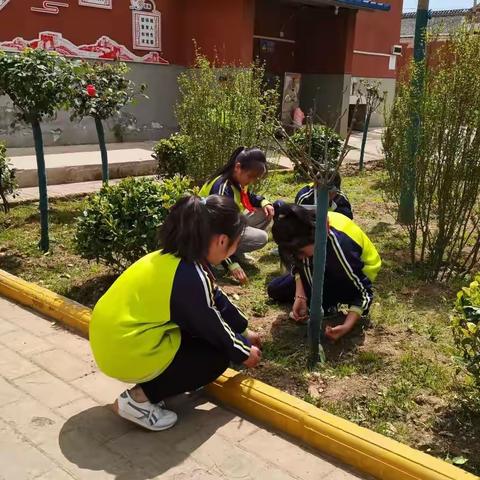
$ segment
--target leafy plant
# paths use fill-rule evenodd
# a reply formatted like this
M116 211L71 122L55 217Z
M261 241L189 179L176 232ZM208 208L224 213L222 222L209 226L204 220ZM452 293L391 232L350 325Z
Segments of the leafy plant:
M274 133L273 136L280 150L287 154L300 173L313 182L317 197L315 209L316 213L314 261L314 274L312 286L312 299L310 303L310 319L308 323L308 336L310 352L309 359L309 368L315 367L318 362L325 363L326 359L325 352L320 341L320 334L324 320L324 313L322 305L327 244L327 218L329 201L328 196L330 186L349 150L348 143L356 116L358 104L358 100L353 113L350 127L342 146L341 142L337 135L332 129L314 124L312 115L307 116L305 127L291 136L281 125L277 124L278 130L284 138L284 142L280 142ZM338 124L341 117L334 123Z
M104 128L102 121L107 119L119 113L121 109L133 101L137 94L145 91L145 86L141 85L138 93L133 82L126 78L129 69L125 63L93 63L82 61L74 65L75 78L71 86L71 104L72 112L71 119L81 119L87 116L92 117L95 122L101 152L103 181L108 183L108 154L106 149Z
M47 186L41 126L42 119L46 117L53 117L57 110L68 107L69 93L73 78L71 63L61 56L54 52L50 52L40 49L36 50L26 49L21 53L12 55L0 52L0 95L8 95L13 103L17 119L31 125L35 143L40 200L41 234L40 246L43 251L48 251L49 247L48 218L48 205Z
M169 138L160 140L153 148L153 156L158 162L158 174L163 177L170 177L177 174L182 175L186 175L189 169L188 164L195 161L192 156L192 152L190 152L190 142L188 137L177 133L170 136Z
M403 185L408 183L407 177L412 161L415 169L414 190L416 199L414 220L406 226L409 234L411 258L413 264L420 262L428 278L448 279L456 272L467 272L473 269L478 260L480 251L480 89L480 37L466 26L453 34L439 52L435 63L430 66L428 61L411 67L410 72L411 82L399 84L392 110L387 119L383 141L387 179L384 185L388 198L399 208ZM418 144L415 150L415 140L407 133L412 131L412 122L418 123ZM421 90L417 95L418 85L422 85ZM418 112L418 117L411 113Z
M239 146L258 147L268 151L271 142L270 133L274 128L279 99L278 90L267 88L264 79L264 68L257 64L240 68L234 65L220 65L216 62L211 62L204 56L197 52L194 68L179 76L180 100L176 107L176 112L180 133L186 136L190 142L189 151L194 153L195 160L187 163L187 173L198 181L203 180L224 164L233 150Z
M287 153L289 157L293 157L298 156L298 152L304 152L315 160L320 160L326 157L328 163L334 166L340 154L342 147L342 139L334 130L324 125L318 124L308 124L298 130L291 135L287 144Z
M164 220L169 210L176 202L180 198L188 192L190 183L188 178L179 176L160 182L150 179L137 179L133 178L125 179L115 186L104 185L99 193L93 195L86 200L83 216L79 217L76 228L75 241L76 251L84 258L103 262L115 270L121 271L147 253L153 251L158 248L158 229Z
M6 146L4 142L0 142L0 197L2 200L3 208L5 213L8 213L10 208L8 200L6 195L12 195L14 198L16 194L17 184L15 177L15 170L11 168L6 152Z
M457 295L455 307L455 313L451 320L451 325L455 342L461 352L466 365L467 369L472 376L476 385L480 388L480 274L478 274L468 287L464 287Z

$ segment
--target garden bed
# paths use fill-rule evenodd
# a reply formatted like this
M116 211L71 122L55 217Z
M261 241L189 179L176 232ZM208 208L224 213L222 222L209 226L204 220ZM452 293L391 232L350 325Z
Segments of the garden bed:
M264 360L252 374L262 380L352 421L442 458L453 460L472 472L480 473L480 417L463 407L460 399L467 388L463 371L451 359L455 353L449 323L449 315L458 285L442 285L423 281L407 266L408 250L406 237L388 213L380 191L382 172L371 172L361 176L344 178L344 188L352 203L356 220L379 248L384 264L376 284L376 295L368 326L336 344L327 346L328 365L316 372L306 371L306 327L296 325L288 319L288 306L276 305L267 300L265 284L280 272L278 257L271 255L272 243L256 254L257 264L248 268L250 283L245 287L236 286L220 273L220 283L250 315L252 326L264 335ZM13 208L9 216L0 214L0 268L92 307L116 277L105 266L85 261L74 253L73 240L75 220L82 212L82 199L51 201L51 253L43 256L38 249L39 223L36 204L20 205ZM269 198L292 199L301 184L294 179L292 174L273 174L267 184Z

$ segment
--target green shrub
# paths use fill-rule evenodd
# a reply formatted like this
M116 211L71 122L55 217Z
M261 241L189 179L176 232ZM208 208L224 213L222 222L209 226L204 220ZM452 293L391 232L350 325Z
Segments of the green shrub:
M455 308L455 313L452 318L452 326L454 338L457 346L460 350L466 365L467 369L472 376L476 384L480 389L480 274L478 274L473 282L470 283L469 287L465 287L458 293Z
M187 136L176 133L169 137L170 138L160 140L153 148L153 156L158 162L158 174L163 177L171 177L178 174L181 175L188 175L188 163L191 156L189 153L189 139Z
M294 156L300 152L306 152L313 160L320 160L324 158L326 150L328 160L332 165L336 164L337 158L339 157L342 147L342 139L335 131L323 125L315 125L301 128L291 136L287 154ZM297 150L294 153L293 149ZM310 128L312 129L310 133Z
M271 132L275 130L279 99L278 90L266 87L264 67L254 64L240 68L235 65L222 65L217 62L211 62L205 57L197 53L194 67L179 77L180 100L176 106L176 114L181 135L187 135L195 160L187 163L186 173L197 181L202 181L227 162L232 152L239 146L258 147L268 151L272 143Z
M480 210L480 140L478 127L480 123L480 37L467 23L451 34L440 49L436 49L435 62L412 65L408 72L410 78L398 83L394 101L386 120L386 126L383 137L386 177L382 185L389 205L394 205L393 216L404 209L405 200L414 195L414 218L404 226L409 233L411 262L420 264L418 269L431 279L447 280L459 273L469 272L475 268L480 258L480 238L478 226L478 214Z
M169 210L179 198L188 193L190 181L185 177L178 176L161 182L150 179L139 179L131 178L123 180L119 184L111 186L106 185L97 193L87 199L83 215L78 220L75 237L75 243L76 251L84 258L103 262L116 270L122 270L146 254L158 248L158 229L164 220Z
M9 161L6 154L6 147L4 143L0 142L0 197L2 201L5 213L8 213L9 209L9 204L7 199L7 195L11 195L15 197L17 185L15 177L15 170L11 168Z

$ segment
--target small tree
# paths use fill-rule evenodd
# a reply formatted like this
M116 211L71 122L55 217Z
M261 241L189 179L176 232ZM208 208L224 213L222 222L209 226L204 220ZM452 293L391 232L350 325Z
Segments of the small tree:
M195 67L179 77L180 99L176 107L176 112L180 133L189 139L187 173L197 181L201 181L224 164L233 150L239 146L251 147L256 146L268 150L271 143L270 133L276 122L279 95L277 90L267 88L264 79L264 68L257 64L241 68L233 65L220 65L216 62L212 62L197 52Z
M480 243L480 88L480 37L466 25L453 34L440 51L434 62L421 62L410 67L411 82L400 83L395 101L387 121L383 141L387 179L385 185L387 196L399 206L406 173L410 171L409 164L412 160L410 143L407 133L411 130L414 120L418 126L418 142L414 159L415 183L415 215L412 223L406 226L410 239L411 260L413 264L420 262L428 278L449 279L454 272L467 272L474 268L479 258ZM412 111L418 112L418 118L412 115ZM418 94L418 84L422 88ZM422 81L415 81L418 76Z
M108 162L108 155L106 147L104 129L102 121L112 117L119 113L121 109L133 101L137 93L133 82L126 78L129 68L123 63L95 63L81 62L74 65L75 79L72 84L71 95L72 120L76 118L81 119L87 116L94 118L101 153L103 182L107 184L109 179ZM141 84L140 91L145 91L145 86Z
M359 166L359 170L362 171L364 167L364 157L370 122L372 114L375 113L386 98L386 92L380 93L379 86L380 88L380 82L376 81L361 80L360 85L359 93L365 100L365 112L364 127L361 148Z
M5 94L9 96L15 108L17 119L31 125L35 144L40 202L41 234L40 246L43 251L48 251L49 247L47 183L41 126L42 119L46 117L53 117L57 110L64 108L68 105L68 94L72 79L72 72L70 62L63 57L54 52L48 52L40 49L36 50L27 49L19 54L11 55L0 52L0 95Z
M323 295L327 240L327 218L329 206L329 191L336 173L339 169L349 150L348 143L356 116L358 105L358 100L352 117L351 125L344 141L343 148L339 149L331 148L332 143L336 135L334 130L325 128L325 132L330 132L332 139L327 138L324 142L323 150L316 148L316 131L318 127L313 124L313 114L307 117L304 129L302 142L296 141L295 134L290 136L281 125L277 125L283 135L285 142L276 141L278 146L291 160L303 175L313 181L316 191L316 215L314 261L314 273L308 330L310 354L309 365L312 369L319 362L325 362L325 355L320 339L324 316L323 307ZM335 128L345 113L337 119Z
M0 197L2 200L4 212L8 213L10 209L9 203L6 195L11 195L14 197L16 196L15 191L16 193L17 183L15 177L15 170L11 168L9 161L6 154L6 147L5 143L0 142Z

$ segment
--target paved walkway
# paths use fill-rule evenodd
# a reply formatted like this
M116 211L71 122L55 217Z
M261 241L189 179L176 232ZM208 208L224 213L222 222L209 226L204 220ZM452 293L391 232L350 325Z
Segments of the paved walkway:
M278 480L351 480L361 478L334 464L331 459L326 459L266 430L207 400L200 395L180 397L168 405L179 413L179 423L171 430L158 433L145 431L115 416L107 406L125 386L97 372L86 341L35 314L0 297L0 480L36 480L97 479L138 480L156 479L175 480L257 479Z
M75 179L81 169L86 177L90 176L92 167L98 167L100 163L100 154L96 145L82 145L78 146L45 147L47 169L50 168L50 174L59 177L64 176ZM131 143L111 144L107 145L109 152L109 163L112 169L130 162L151 162L151 152L154 142ZM60 198L88 194L98 191L102 185L101 181L94 180L75 183L65 183L48 186L49 198ZM14 167L28 172L30 180L36 176L36 161L33 149L29 148L8 149L8 154ZM370 129L366 147L365 160L366 164L377 161L383 158L381 143L382 128ZM349 142L353 148L346 157L344 164L353 166L358 165L359 161L362 136L362 132L353 132ZM17 198L11 200L11 204L39 200L38 187L20 188ZM290 169L294 167L287 157L281 156L273 160L283 168ZM112 185L121 180L111 180ZM139 174L144 175L143 170L139 170Z

